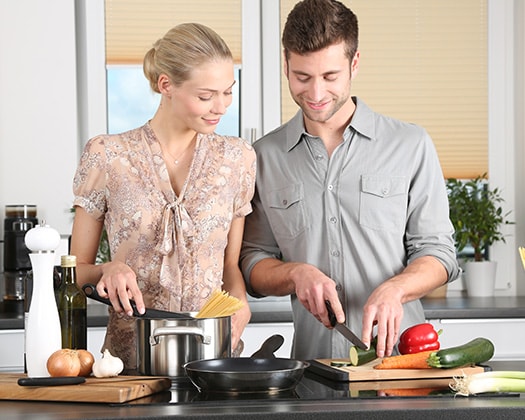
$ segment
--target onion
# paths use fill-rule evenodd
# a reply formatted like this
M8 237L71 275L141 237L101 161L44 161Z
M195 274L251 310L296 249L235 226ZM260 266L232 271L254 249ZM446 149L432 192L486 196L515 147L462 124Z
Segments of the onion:
M90 352L86 350L80 349L81 350L77 350L77 354L80 361L80 371L78 375L78 376L82 376L86 377L90 375L92 371L92 367L94 362L94 356Z
M49 373L52 377L65 376L78 376L81 368L81 364L76 350L66 349L62 349L54 352L49 358L47 362L47 369Z

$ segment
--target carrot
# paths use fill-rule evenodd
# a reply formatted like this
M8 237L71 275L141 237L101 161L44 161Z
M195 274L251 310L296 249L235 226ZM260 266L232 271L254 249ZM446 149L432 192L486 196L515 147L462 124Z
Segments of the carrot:
M428 365L427 360L430 355L435 350L430 350L416 353L392 356L383 358L380 364L373 367L376 369L428 369L432 367Z
M419 396L427 396L433 393L439 392L443 388L405 388L399 389L387 389L383 391L386 396L396 396L400 397Z

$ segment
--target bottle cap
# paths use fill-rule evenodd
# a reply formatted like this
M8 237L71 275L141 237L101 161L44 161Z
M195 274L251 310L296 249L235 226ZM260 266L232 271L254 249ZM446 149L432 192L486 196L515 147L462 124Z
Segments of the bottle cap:
M64 267L75 267L76 265L76 256L72 255L62 255L61 258L61 266Z

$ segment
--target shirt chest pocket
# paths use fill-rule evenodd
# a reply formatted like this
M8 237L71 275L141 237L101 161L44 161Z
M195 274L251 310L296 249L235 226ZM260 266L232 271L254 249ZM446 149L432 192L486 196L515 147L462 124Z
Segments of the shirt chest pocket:
M406 222L406 218L408 198L408 185L405 177L401 176L361 175L361 184L359 214L359 221L362 226L378 230L382 230L399 233L404 231Z
M274 235L277 240L282 239L292 239L296 237L305 230L307 225L304 198L304 189L302 183L290 185L280 189L269 191L267 195L268 211L268 219Z

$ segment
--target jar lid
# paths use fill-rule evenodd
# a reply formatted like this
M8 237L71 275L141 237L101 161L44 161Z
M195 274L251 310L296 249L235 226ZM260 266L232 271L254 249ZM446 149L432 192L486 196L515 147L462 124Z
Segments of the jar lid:
M7 218L16 218L14 217L23 218L36 218L37 214L37 206L32 204L10 204L5 206L5 213Z
M76 267L76 256L72 255L62 255L61 258L61 266L64 267Z

